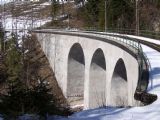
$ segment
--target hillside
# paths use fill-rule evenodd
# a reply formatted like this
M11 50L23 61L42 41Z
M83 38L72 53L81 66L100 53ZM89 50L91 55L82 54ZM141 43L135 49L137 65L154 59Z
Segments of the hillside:
M85 29L83 28L88 28L95 29L104 30L105 20L105 1L103 0L98 0L96 1L92 0L88 0L88 2L82 3L85 1L81 0L83 2L78 2L72 3L74 2L62 4L59 6L59 10L56 15L58 16L62 14L66 14L70 16L69 17L63 20L58 20L59 24L51 24L46 27L50 27L52 26L56 27L61 27L62 23L63 24L65 25L62 27L78 28ZM107 8L106 13L106 17L107 29L110 30L125 30L132 31L134 32L136 24L136 8L135 3L136 2L123 0L121 1L112 0L112 1L107 3L106 8ZM160 8L159 4L160 4L158 0L152 1L147 1L149 0L145 1L139 1L137 8L139 12L139 22L140 30L149 31L159 32L160 30Z

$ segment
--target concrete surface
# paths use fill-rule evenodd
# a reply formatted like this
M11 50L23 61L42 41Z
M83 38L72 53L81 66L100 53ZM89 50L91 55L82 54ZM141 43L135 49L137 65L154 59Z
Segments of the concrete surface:
M58 83L63 92L66 97L80 95L84 96L84 109L94 108L105 105L119 105L123 104L131 106L135 106L136 102L134 99L134 93L137 86L138 78L138 63L136 59L131 52L126 51L128 48L122 49L121 45L116 45L111 42L103 37L103 42L100 37L95 37L95 38L77 35L63 34L63 31L58 33L54 33L40 32L42 33L35 32L39 42L41 43L42 48L50 62L51 67L55 73ZM115 68L117 63L120 59L124 62L120 62L120 67L117 67L118 70L115 73ZM112 100L116 97L114 96L118 96L116 100Z

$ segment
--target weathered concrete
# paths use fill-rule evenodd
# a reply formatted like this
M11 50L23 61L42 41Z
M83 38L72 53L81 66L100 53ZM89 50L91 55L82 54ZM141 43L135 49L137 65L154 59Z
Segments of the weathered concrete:
M44 51L50 62L51 66L55 73L58 82L63 92L66 97L83 94L84 93L84 109L99 107L105 105L120 105L125 102L125 105L133 106L136 105L136 101L134 99L134 94L137 86L138 78L138 63L134 56L130 53L121 47L116 45L111 42L103 41L96 38L74 35L65 34L61 33L40 33L36 33L38 39L41 44ZM115 96L122 96L122 102L117 102L117 100L112 101ZM113 90L121 91L119 95L115 92Z

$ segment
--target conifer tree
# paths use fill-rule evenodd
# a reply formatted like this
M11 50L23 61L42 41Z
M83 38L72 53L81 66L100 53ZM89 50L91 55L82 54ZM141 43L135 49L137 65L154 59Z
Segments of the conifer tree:
M4 30L2 24L2 22L0 22L0 83L5 81L5 80L7 76L6 71L6 67L4 61Z
M89 23L90 23L91 27L99 27L97 26L99 13L100 12L99 9L99 5L101 1L102 0L87 0L87 2L85 6L86 14L85 12L86 16L86 22Z
M10 38L6 43L6 51L5 64L6 64L8 69L7 70L8 77L7 79L9 83L11 81L12 82L18 79L19 77L20 79L22 68L22 60L21 58L22 54L17 44L18 44L17 41L15 34L12 34L11 40Z
M110 0L109 3L108 9L107 12L108 13L107 16L108 26L111 28L131 28L132 22L133 24L134 16L134 3L129 0Z
M4 48L4 31L3 26L1 21L0 24L0 52L3 52Z
M52 22L55 23L55 19L57 15L57 13L59 9L59 1L55 0L52 0L51 9Z

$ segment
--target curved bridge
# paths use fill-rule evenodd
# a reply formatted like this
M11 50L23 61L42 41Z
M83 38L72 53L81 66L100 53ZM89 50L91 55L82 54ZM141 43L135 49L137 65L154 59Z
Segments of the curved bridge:
M127 38L117 37L110 34L96 33L79 31L79 32L74 31L42 30L36 30L32 33L36 34L37 38L41 45L43 50L45 53L55 74L57 81L65 96L68 99L77 97L83 99L85 109L98 107L105 106L135 106L140 104L134 99L134 95L138 84L140 70L139 72L139 58L140 44L135 40L127 40Z

